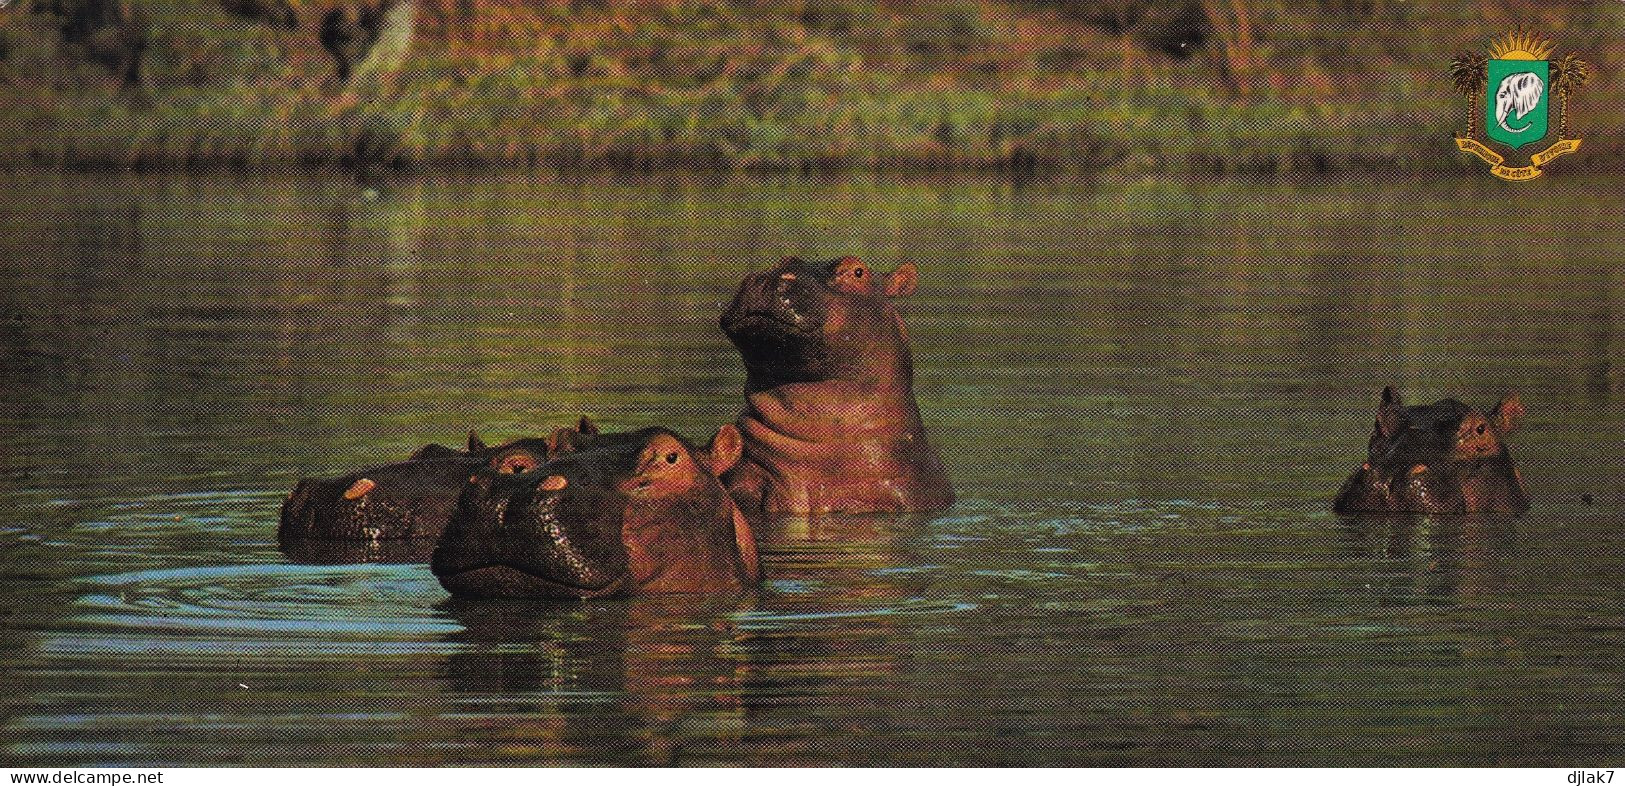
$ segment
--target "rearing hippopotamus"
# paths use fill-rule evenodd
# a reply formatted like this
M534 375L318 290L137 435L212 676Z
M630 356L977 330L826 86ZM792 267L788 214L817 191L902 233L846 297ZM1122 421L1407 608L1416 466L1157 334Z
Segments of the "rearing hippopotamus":
M709 593L741 590L760 581L754 535L718 477L736 463L743 447L736 427L724 424L708 448L701 450L661 427L599 437L592 445L514 475L487 468L471 477L429 563L432 571L452 594L488 597L593 598L640 593Z
M1475 513L1479 512L1522 513L1529 507L1520 476L1501 438L1515 428L1525 410L1516 395L1506 397L1489 414L1451 398L1428 405L1405 407L1391 386L1383 391L1368 449L1368 460L1345 482L1334 503L1334 510L1341 513Z
M810 262L792 257L745 278L720 325L739 351L747 370L747 406L737 421L745 442L744 459L726 478L735 498L745 509L789 513L939 510L952 504L954 495L941 459L927 439L912 392L912 363L906 330L892 300L912 294L918 281L915 265L907 262L888 274L877 273L857 258L847 257L828 262Z
M282 505L278 541L313 540L373 541L437 537L446 527L469 473L486 466L509 473L526 471L555 456L591 442L599 433L596 424L584 416L576 428L561 428L546 438L525 438L490 448L471 432L466 451L435 444L425 445L404 461L366 469L335 478L302 479Z

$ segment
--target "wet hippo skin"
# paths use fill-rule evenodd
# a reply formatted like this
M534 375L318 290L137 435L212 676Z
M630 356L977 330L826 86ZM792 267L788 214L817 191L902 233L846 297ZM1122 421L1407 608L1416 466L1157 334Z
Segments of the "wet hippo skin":
M511 473L527 470L553 457L588 443L599 434L593 421L583 417L576 428L560 428L548 437L521 439L491 448L471 433L465 451L434 444L422 447L405 461L374 467L333 478L315 478L300 481L282 506L278 537L282 543L305 540L371 541L438 537L449 520L468 475L484 466Z
M737 463L743 445L736 427L724 424L709 447L700 450L668 430L657 428L599 437L590 445L514 475L486 467L471 477L431 559L430 568L448 591L461 596L578 599L649 593L734 593L759 582L760 573L754 535L718 476Z
M1516 395L1505 398L1487 414L1452 398L1427 405L1406 407L1392 387L1384 388L1377 412L1375 428L1369 442L1367 460L1346 480L1333 505L1339 513L1523 513L1529 506L1521 479L1502 438L1513 430L1525 411Z
M737 423L746 443L743 461L725 478L738 503L746 509L779 513L929 511L951 506L954 495L943 464L926 437L912 391L912 363L907 331L892 301L914 292L917 276L915 265L907 262L891 273L878 273L853 256L827 262L810 262L792 258L745 278L720 324L739 352L747 369L746 406Z

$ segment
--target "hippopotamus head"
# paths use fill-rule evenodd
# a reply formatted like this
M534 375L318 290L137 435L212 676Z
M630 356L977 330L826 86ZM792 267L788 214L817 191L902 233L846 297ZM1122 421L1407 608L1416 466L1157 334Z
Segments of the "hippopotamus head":
M1473 513L1478 512L1522 513L1528 506L1523 485L1502 438L1514 429L1524 410L1516 395L1505 398L1487 414L1452 398L1421 406L1405 406L1391 386L1383 391L1369 445L1367 461L1346 481L1333 506L1339 512Z
M468 475L483 466L510 473L527 470L551 458L591 443L600 432L591 420L583 417L576 428L562 428L545 438L525 438L490 448L471 431L464 451L432 443L419 449L404 461L369 468L337 477L302 479L282 505L279 540L383 540L436 537L444 530Z
M520 472L505 472L490 466L469 477L455 512L431 559L431 569L452 594L492 597L591 598L650 592L709 592L737 590L758 580L754 538L718 477L738 460L742 443L736 427L724 425L708 448L700 449L661 427L599 437L589 445Z
M789 257L773 267L746 277L720 324L742 356L754 389L787 382L841 380L908 384L912 372L905 328L891 300L913 293L918 277L914 264L906 262L891 273L880 273L850 255L830 262L811 262Z

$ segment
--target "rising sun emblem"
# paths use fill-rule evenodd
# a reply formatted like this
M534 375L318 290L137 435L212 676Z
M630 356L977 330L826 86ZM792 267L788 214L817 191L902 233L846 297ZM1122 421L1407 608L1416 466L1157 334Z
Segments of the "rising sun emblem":
M1554 43L1536 32L1520 29L1491 41L1488 53L1461 53L1452 60L1451 75L1455 88L1472 102L1465 133L1455 139L1458 149L1475 155L1489 164L1493 175L1508 180L1529 180L1540 176L1546 163L1580 148L1581 140L1570 135L1568 100L1592 78L1591 66L1573 52L1551 61ZM1557 140L1531 156L1528 166L1506 166L1506 156L1490 147L1487 142L1503 146L1513 151L1542 142L1551 136L1548 111L1551 98L1558 103ZM1478 138L1475 129L1477 118L1483 119L1484 139Z

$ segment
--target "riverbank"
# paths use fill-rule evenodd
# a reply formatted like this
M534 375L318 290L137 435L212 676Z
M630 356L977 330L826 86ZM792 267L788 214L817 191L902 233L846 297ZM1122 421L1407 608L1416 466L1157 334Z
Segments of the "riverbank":
M234 16L209 3L142 17L134 34L115 19L101 39L143 36L135 77L114 45L71 38L50 15L19 10L0 20L0 146L8 162L79 167L344 167L537 166L616 169L825 170L839 169L1270 172L1467 169L1473 166L1449 141L1466 122L1468 101L1450 90L1449 52L1478 45L1501 25L1480 15L1378 2L1310 15L1261 4L1224 3L1228 16L1205 4L1116 4L1114 12L1068 10L1071 4L1002 2L770 4L710 2L513 4L420 2L402 51L342 80L313 34L326 4L307 0L285 27ZM1601 111L1619 92L1600 79L1572 107L1587 147L1563 165L1592 170L1619 166L1618 119ZM1620 11L1577 6L1564 22L1563 44L1581 49L1605 72L1621 55L1601 32Z

